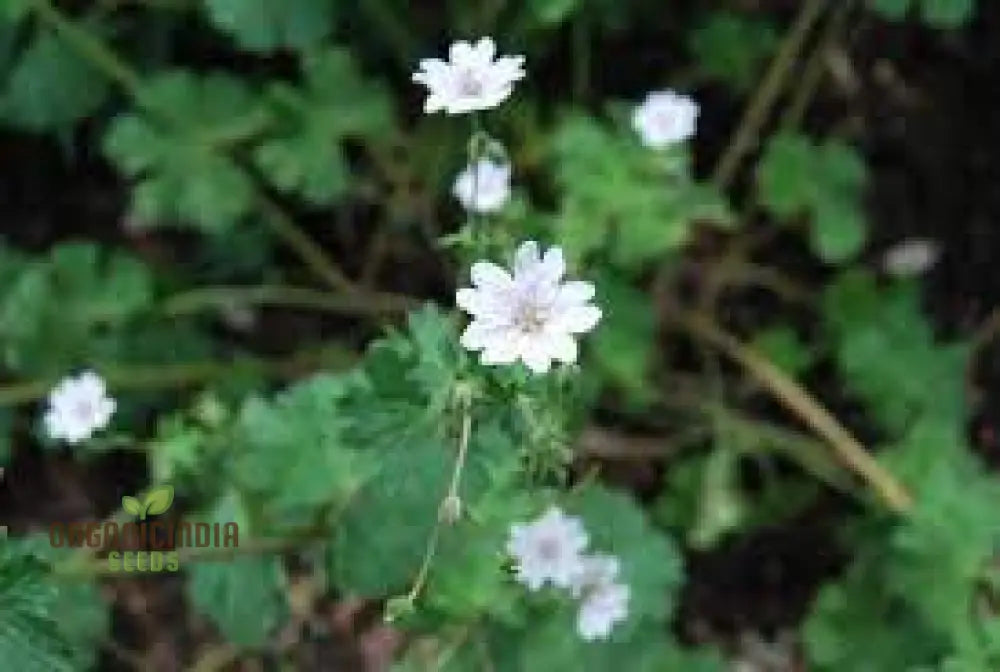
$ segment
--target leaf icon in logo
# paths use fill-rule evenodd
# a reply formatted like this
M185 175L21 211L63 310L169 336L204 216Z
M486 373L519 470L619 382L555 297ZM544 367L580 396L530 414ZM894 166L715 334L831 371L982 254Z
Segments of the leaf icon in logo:
M172 504L174 496L174 490L172 486L167 485L151 489L144 497L144 504L145 510L142 516L143 520L147 515L158 515L166 512Z
M124 511L134 516L142 516L142 506L136 498L129 496L124 496L122 499L122 507Z

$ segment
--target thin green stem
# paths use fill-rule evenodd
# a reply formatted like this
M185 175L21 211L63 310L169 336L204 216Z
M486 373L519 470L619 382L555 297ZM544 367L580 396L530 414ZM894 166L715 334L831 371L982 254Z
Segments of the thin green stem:
M461 514L462 503L459 494L459 490L471 436L471 392L463 388L457 393L461 417L461 427L457 454L447 492L441 503L437 517L427 543L420 567L406 598L411 604L419 597L425 585L437 551L442 530L445 524L453 524Z
M114 364L98 365L94 367L105 379L112 390L155 390L185 387L231 376L236 368L254 367L263 373L278 377L293 377L318 366L345 365L353 360L342 347L326 346L322 348L299 352L283 359L243 358L233 362L216 362L212 361L157 365L124 365ZM58 381L60 377L49 377L41 379L14 383L0 386L0 407L29 403L43 398Z
M292 218L274 201L262 193L258 194L258 202L272 231L292 249L317 277L324 281L330 288L348 294L356 294L358 289L351 280L345 276L326 254L324 250L297 225Z
M53 29L63 40L70 47L125 90L133 99L141 100L142 77L110 49L98 38L68 19L47 0L33 0L33 7L39 19Z
M781 128L790 129L798 127L821 84L826 71L827 57L847 23L855 4L854 0L843 0L836 5L819 41L803 71L793 99L786 109L780 122Z
M403 313L415 307L416 302L407 296L374 292L356 293L348 295L337 295L306 288L272 285L258 286L220 286L199 288L174 295L165 301L162 308L164 314L171 317L227 308L232 306L261 305L283 307L341 314L390 314Z
M446 499L454 499L458 497L458 493L465 464L470 440L472 419L471 414L471 402L468 395L462 395L460 402L462 415L458 454L457 455Z

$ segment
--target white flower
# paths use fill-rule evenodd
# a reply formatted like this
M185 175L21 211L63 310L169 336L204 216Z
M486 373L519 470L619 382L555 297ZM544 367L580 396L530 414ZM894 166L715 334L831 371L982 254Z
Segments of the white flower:
M75 378L69 377L62 380L51 392L48 399L48 407L43 420L48 435L53 439L66 441L74 444L90 438L94 432L106 427L116 407L115 401L107 396L104 382L95 372L87 371Z
M582 599L577 618L577 628L580 635L586 642L607 637L615 624L627 617L629 596L629 588L617 582L620 569L619 561L613 556L597 554L583 557L571 582L570 589L572 596Z
M579 518L567 516L559 509L553 506L542 516L533 523L512 525L507 546L508 553L515 559L517 580L532 590L539 590L547 581L557 587L568 588L580 571L581 553L588 543L588 537Z
M511 196L511 166L507 163L503 163L487 159L481 159L473 166L468 167L458 175L453 188L453 194L466 210L482 213L494 212L502 208Z
M607 555L596 554L582 557L577 572L572 578L570 589L572 595L576 598L585 597L596 589L614 583L618 577L620 566L617 558Z
M633 110L632 123L644 146L654 149L662 149L691 138L695 133L699 110L698 105L692 98L667 90L649 93L643 102Z
M607 638L615 624L627 618L630 593L628 586L616 583L609 583L594 587L581 602L577 618L577 630L583 640L590 641Z
M940 246L933 240L915 238L904 240L886 251L882 259L882 267L885 272L896 277L907 277L919 275L927 271L937 263L941 253Z
M463 41L454 42L449 49L449 61L434 58L420 60L420 70L412 76L413 81L424 85L429 93L424 105L424 112L431 113L442 111L454 115L496 107L511 95L514 83L524 77L524 56L503 56L495 59L496 47L491 37L484 37L474 44Z
M548 372L553 360L571 364L577 360L578 348L574 337L593 329L601 317L601 310L588 302L594 297L595 289L591 283L580 281L561 282L565 267L562 251L557 247L550 248L541 257L536 242L526 241L517 251L512 274L493 263L481 261L471 267L471 280L474 287L459 289L456 296L457 305L474 317L461 337L462 345L471 351L482 351L481 361L487 365L511 364L521 359L534 373Z

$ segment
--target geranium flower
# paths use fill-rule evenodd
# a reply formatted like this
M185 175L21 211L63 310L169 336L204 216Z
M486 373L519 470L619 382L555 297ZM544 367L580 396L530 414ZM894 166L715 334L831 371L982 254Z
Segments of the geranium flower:
M514 83L524 77L524 56L503 56L496 58L496 45L490 37L484 37L474 44L463 41L454 42L449 48L449 61L433 58L420 60L420 69L412 77L413 81L424 85L429 91L423 108L426 113L444 112L451 115L456 115L496 107L511 95Z

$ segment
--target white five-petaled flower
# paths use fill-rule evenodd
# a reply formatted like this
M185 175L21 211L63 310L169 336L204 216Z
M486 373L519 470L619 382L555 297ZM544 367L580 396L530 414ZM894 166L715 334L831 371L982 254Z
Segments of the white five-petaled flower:
M588 537L579 518L565 515L559 508L552 506L540 518L531 523L511 525L507 552L516 560L516 579L532 590L538 590L548 583L560 588L569 588L580 572L581 553L588 543Z
M509 199L511 194L511 168L510 164L489 159L481 159L473 166L469 166L457 176L452 193L466 210L479 213L490 213L501 209Z
M571 583L570 589L573 596L581 599L577 620L577 628L580 635L586 642L607 637L616 623L626 618L628 610L629 591L628 587L617 582L620 566L618 560L612 556L598 554L582 557L578 570Z
M48 399L48 408L43 419L47 434L53 439L66 441L74 444L89 438L97 431L107 426L116 407L115 401L107 396L105 382L93 371L85 371L78 376L63 379L51 392Z
M643 102L634 109L631 123L645 146L654 149L662 149L689 139L695 134L699 110L699 106L692 98L669 90L650 92Z
M573 597L578 598L585 597L596 588L613 583L617 580L620 568L618 560L613 556L598 554L582 556L577 573L573 576L570 586L570 591Z
M601 318L601 310L589 302L595 295L593 284L582 281L561 282L566 268L561 248L551 247L542 256L535 241L526 241L517 250L512 273L490 262L480 261L471 266L471 280L474 287L459 289L456 296L457 305L474 317L460 338L463 346L472 351L482 351L481 360L486 365L512 364L521 359L535 373L546 373L554 360L570 364L576 361L578 349L575 337L593 329Z
M613 582L596 585L581 601L577 618L577 630L583 640L590 641L607 638L616 624L627 617L630 594L628 586Z
M885 272L896 277L909 277L923 274L936 264L940 257L941 251L939 244L932 240L917 238L910 238L902 241L889 249L882 258L882 267Z
M490 37L484 37L474 44L464 41L454 42L449 49L449 61L433 58L420 60L419 69L412 77L413 81L424 85L429 91L424 106L424 112L431 113L442 111L454 115L496 107L511 95L514 83L525 76L523 56L503 56L496 58L496 45Z

